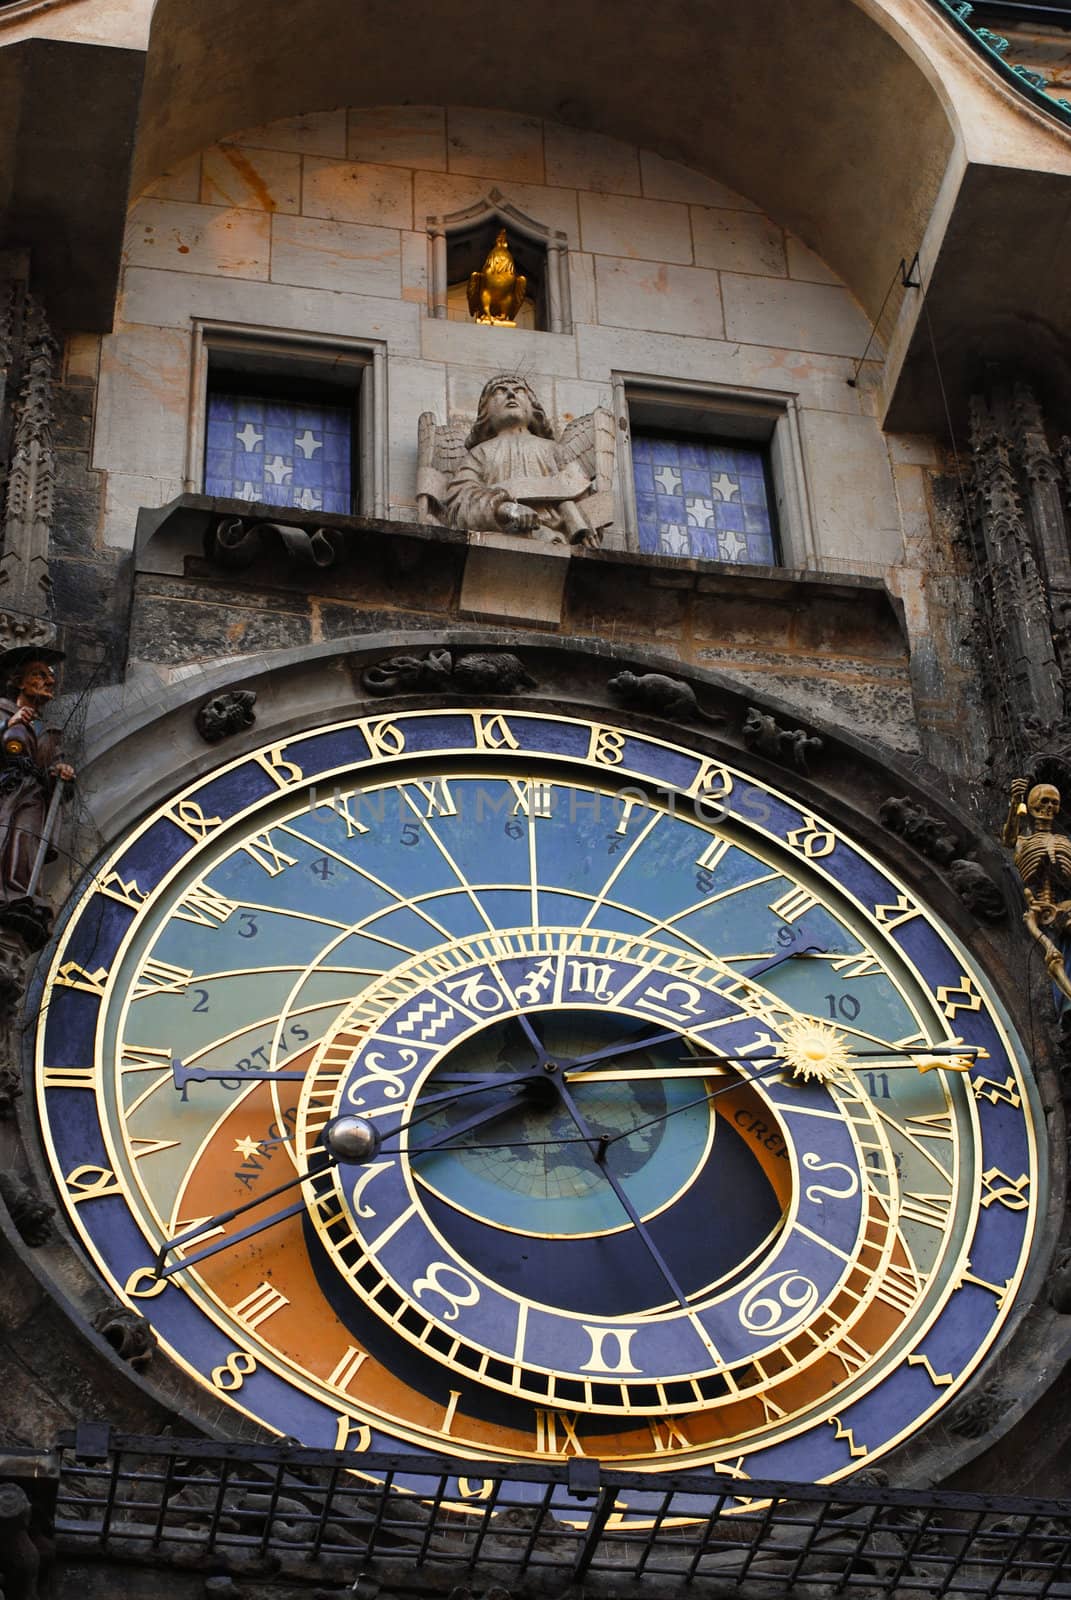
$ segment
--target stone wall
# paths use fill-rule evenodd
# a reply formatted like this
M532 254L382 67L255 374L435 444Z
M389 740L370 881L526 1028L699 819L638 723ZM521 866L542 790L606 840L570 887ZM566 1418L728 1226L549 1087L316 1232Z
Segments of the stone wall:
M108 544L130 546L137 506L167 502L182 487L190 406L191 319L209 318L264 328L385 341L388 365L389 495L392 516L414 518L417 423L421 411L471 416L484 378L505 365L525 371L560 422L609 401L613 371L795 395L821 557L856 565L897 563L903 547L890 463L864 389L847 384L870 328L845 287L793 237L718 182L614 140L504 113L405 107L395 111L328 112L243 133L160 177L133 206L127 232L126 266L116 332L104 341L93 465L107 474L104 530ZM573 335L480 327L428 316L426 218L467 207L496 186L517 208L568 237Z

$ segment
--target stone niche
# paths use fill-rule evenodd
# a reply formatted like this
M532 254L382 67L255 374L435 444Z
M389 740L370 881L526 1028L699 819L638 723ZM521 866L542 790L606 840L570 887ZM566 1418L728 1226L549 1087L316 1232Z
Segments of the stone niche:
M522 212L496 188L473 205L445 215L428 217L426 226L430 243L429 314L434 318L464 321L471 320L466 297L469 275L481 267L500 229L505 229L516 267L528 280L527 296L517 315L517 325L532 330L571 333L566 233L548 227Z

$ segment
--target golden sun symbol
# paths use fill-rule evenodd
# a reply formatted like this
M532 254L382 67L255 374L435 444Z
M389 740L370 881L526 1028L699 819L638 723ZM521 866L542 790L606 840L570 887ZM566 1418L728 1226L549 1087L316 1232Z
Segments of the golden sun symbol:
M852 1060L846 1048L846 1038L834 1028L817 1020L800 1018L786 1026L781 1032L785 1065L794 1077L806 1081L827 1082L847 1076L851 1072Z

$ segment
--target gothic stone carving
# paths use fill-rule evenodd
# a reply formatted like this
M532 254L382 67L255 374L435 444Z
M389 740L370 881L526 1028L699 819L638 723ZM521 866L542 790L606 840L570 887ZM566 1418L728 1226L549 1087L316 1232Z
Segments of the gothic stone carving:
M30 1499L20 1485L10 1482L0 1483L0 1578L3 1584L3 1600L37 1600L41 1563L41 1552L37 1541L30 1533L32 1510Z
M948 1424L950 1431L968 1439L982 1438L1003 1417L1009 1401L998 1383L992 1383L966 1399L955 1411Z
M338 530L317 528L311 532L299 526L273 521L226 517L218 520L205 535L206 559L226 568L239 571L248 568L274 544L281 549L288 560L295 564L323 569L334 566L341 552L342 540Z
M607 685L609 691L628 708L646 711L677 720L700 719L713 723L721 723L725 719L700 708L693 688L684 680L658 673L635 674L626 670L616 675Z
M52 1234L51 1220L56 1208L42 1199L30 1186L8 1171L0 1170L0 1197L7 1209L12 1222L24 1243L32 1248L38 1248L48 1242Z
M252 726L255 721L256 692L249 690L232 690L213 696L200 707L195 716L195 725L199 734L207 743L214 743Z
M524 377L505 372L490 379L482 391L474 424L437 425L432 413L424 413L419 421L417 494L422 520L472 531L508 533L557 544L598 545L613 519L614 428L611 414L602 408L572 421L558 439L544 408Z
M444 691L451 688L467 693L515 694L536 688L536 680L530 676L517 656L509 652L474 652L454 657L447 648L430 650L425 656L401 655L390 657L365 667L361 675L362 687L371 695L382 696L421 690Z
M952 886L974 916L986 921L995 922L1003 920L1008 915L1004 896L999 886L979 863L968 857L954 859L949 865L949 876Z
M15 420L5 508L3 554L0 558L0 608L11 607L11 623L21 631L20 640L9 636L4 643L49 642L56 634L50 618L51 590L48 561L55 480L55 455L52 436L53 406L53 368L56 346L41 307L27 296L23 336L23 380Z
M749 707L742 729L744 741L748 749L782 765L790 764L802 773L807 774L809 757L820 754L824 742L817 736L808 734L804 729L783 727L770 715L754 707Z
M93 1328L103 1336L121 1358L139 1372L145 1371L151 1363L157 1344L156 1336L150 1322L135 1312L115 1304L97 1313L92 1320Z
M960 843L954 834L939 820L907 797L890 797L880 804L878 815L882 826L901 836L923 855L943 866L948 866L960 853Z

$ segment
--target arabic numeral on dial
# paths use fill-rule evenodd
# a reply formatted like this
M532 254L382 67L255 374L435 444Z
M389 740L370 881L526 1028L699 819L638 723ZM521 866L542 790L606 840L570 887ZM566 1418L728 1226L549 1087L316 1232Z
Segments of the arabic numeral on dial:
M410 848L420 844L420 831L418 825L414 822L406 822L403 826L399 841L406 847Z
M240 918L239 937L246 939L257 937L258 932L258 923L256 918L251 912L243 912Z
M740 1305L739 1320L746 1331L759 1335L783 1335L801 1324L818 1303L819 1293L817 1286L811 1279L791 1268L771 1275L753 1287Z
M425 1275L415 1280L412 1287L412 1292L415 1299L421 1302L422 1296L431 1293L441 1296L449 1308L440 1315L444 1321L451 1322L456 1320L462 1307L474 1305L480 1300L480 1291L476 1284L461 1270L445 1262L437 1261L430 1265Z
M872 1098L878 1098L887 1099L891 1097L888 1073L884 1071L876 1072L868 1070L863 1073L862 1077L866 1081L868 1092Z
M215 1388L223 1392L234 1392L241 1389L246 1378L257 1371L257 1363L254 1357L246 1352L235 1350L228 1355L226 1362L212 1370L211 1380Z
M839 996L832 994L827 994L824 998L827 1003L828 1015L835 1020L838 1016L849 1022L857 1019L861 1010L861 1003L851 993Z
M836 1172L844 1175L847 1186L835 1188L825 1184L816 1184L808 1186L804 1192L807 1200L817 1204L824 1204L823 1196L832 1199L847 1199L855 1195L859 1188L859 1176L848 1164L833 1162L823 1162L817 1152L805 1152L802 1157L802 1164L810 1172Z
M192 1008L194 1014L202 1014L208 1012L209 1008L209 990L202 988L198 988L191 991L196 998L196 1002Z

